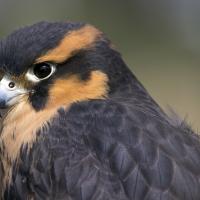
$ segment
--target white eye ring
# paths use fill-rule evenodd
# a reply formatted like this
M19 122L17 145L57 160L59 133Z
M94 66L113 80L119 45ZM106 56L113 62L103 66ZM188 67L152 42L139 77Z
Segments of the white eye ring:
M40 82L40 81L48 79L53 74L56 72L56 66L55 64L44 62L46 63L40 63L36 64L32 67L30 68L26 74L26 78L30 81L36 83ZM50 67L50 71L51 70L47 76L41 77L41 78L36 75L36 68L42 67L46 66L45 67L47 66Z

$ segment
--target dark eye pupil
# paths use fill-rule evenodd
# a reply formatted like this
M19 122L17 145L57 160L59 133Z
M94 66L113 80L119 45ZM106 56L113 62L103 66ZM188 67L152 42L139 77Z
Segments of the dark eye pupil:
M51 64L45 63L39 63L41 64L36 64L33 70L33 71L35 75L36 76L41 79L45 78L51 74L52 69L50 65Z
M14 88L15 87L15 83L14 82L10 82L9 85L10 88Z

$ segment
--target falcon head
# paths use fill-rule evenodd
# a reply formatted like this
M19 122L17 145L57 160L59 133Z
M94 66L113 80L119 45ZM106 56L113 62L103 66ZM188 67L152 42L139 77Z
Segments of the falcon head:
M80 23L55 23L41 22L36 24L19 29L8 36L0 42L0 108L12 107L23 102L28 102L35 111L39 111L48 108L66 106L74 102L85 100L105 98L119 90L123 91L123 87L120 86L129 81L126 74L130 75L129 70L123 67L125 65L119 55L114 49L110 42L104 35L104 34L91 25Z

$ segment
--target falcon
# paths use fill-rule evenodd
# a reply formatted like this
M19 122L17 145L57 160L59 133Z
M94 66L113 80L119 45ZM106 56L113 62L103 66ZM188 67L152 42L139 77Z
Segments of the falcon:
M9 108L3 120L0 138L0 191L2 199L17 200L33 199L40 200L48 199L65 200L200 200L200 144L199 137L186 126L179 126L166 114L152 98L126 65L121 56L103 33L93 26L85 23L61 22L41 22L36 24L18 29L0 41L0 108Z

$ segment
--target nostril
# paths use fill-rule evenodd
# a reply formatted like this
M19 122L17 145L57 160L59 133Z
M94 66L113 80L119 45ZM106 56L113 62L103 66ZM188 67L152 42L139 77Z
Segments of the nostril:
M15 83L13 82L11 82L7 85L11 88L14 88L15 87Z

